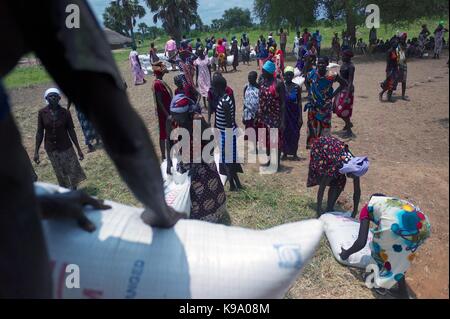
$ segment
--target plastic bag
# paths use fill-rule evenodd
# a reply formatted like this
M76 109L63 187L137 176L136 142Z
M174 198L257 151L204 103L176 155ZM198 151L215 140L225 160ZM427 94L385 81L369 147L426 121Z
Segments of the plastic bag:
M173 165L171 171L171 175L167 175L167 161L163 161L161 165L161 171L164 183L164 190L166 203L176 211L181 213L185 213L189 218L191 209L190 189L191 183L191 179L188 172L183 173L183 174L176 171L177 162L174 158Z
M47 220L42 222L52 268L54 298L210 298L243 299L282 298L294 282L317 249L323 232L322 222L318 220L310 220L278 226L267 230L253 230L236 227L231 227L194 220L180 220L173 228L167 229L152 228L142 222L140 216L142 209L105 201L112 206L112 210L87 212L88 216L98 228L94 233L88 233L82 230L71 220ZM66 273L66 267L71 264L78 265L80 288L68 288L66 281L70 274ZM59 187L40 183L36 183L37 192L44 193L59 191Z
M372 240L373 236L369 231L367 245L360 251L352 255L345 261L341 260L339 255L343 249L340 248L348 249L351 247L358 237L359 229L360 225L358 221L350 217L351 213L335 212L324 214L319 218L324 224L325 233L328 240L334 256L338 262L345 265L365 269L368 264L372 262L371 251L369 245Z

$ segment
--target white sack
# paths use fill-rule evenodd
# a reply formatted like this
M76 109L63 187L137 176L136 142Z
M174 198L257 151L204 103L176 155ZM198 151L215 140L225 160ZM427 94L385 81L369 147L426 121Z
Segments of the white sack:
M98 228L94 233L88 233L78 228L74 220L43 221L44 232L52 265L53 287L56 298L220 298L234 299L282 298L296 279L307 262L314 255L324 229L320 220L310 220L287 224L261 231L227 226L192 220L181 220L171 229L152 228L142 222L140 218L141 209L127 206L108 201L106 203L112 206L112 210L87 212L89 217ZM67 263L79 265L80 275L80 288L67 288L65 284L65 271ZM49 189L61 189L47 184L35 183L38 192L45 192Z
M369 230L368 240L366 246L360 251L352 255L345 261L341 260L339 255L342 251L341 248L348 249L351 247L358 237L360 223L356 220L351 218L351 213L333 212L331 213L323 214L320 218L324 225L325 234L328 240L334 256L339 263L349 266L365 269L372 260L369 244L372 240L373 236Z

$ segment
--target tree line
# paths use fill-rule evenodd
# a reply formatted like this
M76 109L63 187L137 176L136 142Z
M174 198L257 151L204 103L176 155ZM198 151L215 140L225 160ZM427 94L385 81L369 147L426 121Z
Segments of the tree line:
M277 28L281 26L298 29L303 26L311 25L320 18L324 18L330 21L345 21L347 31L351 36L355 36L356 26L362 24L365 19L365 9L368 4L375 4L379 6L382 23L408 22L421 17L448 14L449 6L448 0L432 0L420 1L400 0L253 0L253 15L261 25ZM167 34L179 41L183 35L193 29L197 31L212 32L227 30L237 27L242 28L253 27L255 23L250 10L237 7L226 10L221 17L213 20L210 25L204 24L198 13L198 0L144 0L143 2L153 15L152 20L153 24L161 23L162 28L150 27L144 22L137 24L137 19L142 19L146 14L146 8L140 4L139 0L115 0L110 2L103 15L104 26L134 39L134 31L136 27L142 35L154 38Z

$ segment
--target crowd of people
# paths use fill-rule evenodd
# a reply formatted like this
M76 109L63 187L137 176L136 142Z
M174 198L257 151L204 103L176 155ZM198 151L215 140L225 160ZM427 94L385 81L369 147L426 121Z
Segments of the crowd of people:
M352 218L357 216L361 194L360 178L368 172L370 162L366 156L355 156L346 143L331 135L331 121L334 113L345 122L344 131L346 137L353 137L351 117L353 108L355 66L351 60L359 42L345 33L341 44L337 32L332 41L332 57L343 61L338 74L329 69L330 58L321 54L322 36L318 30L312 34L306 29L297 33L293 50L298 58L295 66L288 66L285 60L288 33L281 28L278 33L280 47L271 32L267 38L260 36L255 47L258 70L248 73L248 82L244 88L242 125L247 129L264 130L266 136L258 134L255 142L267 153L268 161L261 166L274 164L278 168L282 160L297 159L301 128L305 111L307 129L306 148L311 153L306 187L318 186L317 199L317 217L326 212L334 211L336 202L345 187L348 177L354 182ZM250 63L250 38L244 33L239 41L233 36L230 47L225 37L215 40L214 36L205 40L205 44L198 38L193 48L191 39L183 38L179 44L171 37L164 49L168 61L178 72L173 81L176 88L173 92L165 78L169 72L164 61L159 60L154 43L150 48L153 75L152 88L158 119L161 157L171 166L172 157L186 152L176 147L182 139L172 140L173 132L181 128L188 130L191 147L194 140L193 128L198 123L203 131L213 126L219 133L218 147L220 152L219 167L202 159L196 162L190 146L187 161L183 160L177 168L180 172L190 171L191 218L214 222L219 222L226 212L226 193L219 174L227 176L230 192L244 189L238 174L244 172L237 153L238 123L237 112L239 104L224 75L227 71L227 56L233 56L232 66L235 72L241 58L244 63ZM172 227L182 216L163 204L160 176L152 186L144 187L143 179L158 175L159 170L146 130L129 104L123 83L112 61L111 80L103 78L104 69L98 70L87 77L72 70L69 62L67 72L78 76L80 85L90 84L104 90L106 102L95 100L98 91L91 88L80 97L67 85L66 78L58 77L68 95L69 101L73 99L88 149L94 151L93 140L100 144L100 136L104 137L105 148L112 157L125 180L146 208L142 218L145 223L159 227ZM390 289L398 283L401 297L405 295L404 263L413 259L414 253L429 235L429 221L421 210L409 202L375 193L360 212L361 228L360 235L353 246L342 250L341 256L344 260L364 247L367 237L369 220L375 224L375 239L371 245L372 255L384 277L383 288ZM39 165L39 151L42 141L60 185L75 190L86 177L79 163L84 157L77 139L70 111L61 106L62 92L52 87L44 93L46 106L39 111L34 160ZM387 49L387 76L381 87L380 100L386 91L390 101L399 81L402 83L402 97L406 98L406 54L408 50L407 33L400 33L390 40ZM144 85L146 81L137 50L134 46L129 56L134 85ZM0 85L0 121L11 121L6 95ZM435 58L440 57L445 29L441 23L435 32L434 46ZM293 82L296 69L305 78L306 96L301 86ZM369 51L378 43L375 35L371 31ZM326 210L321 207L326 187L329 187ZM43 58L44 64L50 65L50 72L58 75L58 71L52 68L50 60ZM92 43L92 48L103 45L104 40L100 38ZM201 140L201 150L210 142ZM275 142L269 132L277 131ZM412 251L409 255L399 254L403 250ZM420 43L428 36L424 30ZM102 108L107 101L109 113ZM98 101L98 106L87 101ZM275 152L278 156L274 158L270 152ZM56 35L52 41L59 43ZM307 101L303 107L303 96ZM90 110L87 105L95 105ZM131 156L138 160L130 161Z

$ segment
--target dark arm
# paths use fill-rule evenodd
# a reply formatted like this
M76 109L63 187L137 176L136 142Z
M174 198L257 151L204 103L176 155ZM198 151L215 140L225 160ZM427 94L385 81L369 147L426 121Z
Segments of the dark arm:
M157 108L165 115L167 119L169 117L169 113L167 111L164 107L163 101L162 98L162 94L161 92L157 92L155 93L156 97Z
M335 97L337 95L342 91L343 87L347 87L348 85L347 81L338 75L336 75L336 77L335 81L339 83L339 87L334 91L331 97L331 99Z
M360 182L360 178L359 177L355 177L357 178L354 178L354 185L353 204L354 204L352 216L353 218L357 216L359 205L361 194Z
M44 127L42 118L41 113L38 113L38 122L36 136L35 147L34 160L38 165L39 163L39 150L43 140L44 136Z
M195 66L196 70L196 74L195 72L196 78L196 84L198 87L198 81L199 71L199 67L197 66Z
M285 123L285 86L283 82L279 81L279 82L277 85L278 94L280 94L280 101L281 119L281 128L284 129ZM273 80L277 81L276 79Z
M351 247L347 250L346 251L343 247L340 256L342 260L347 260L352 254L356 253L361 250L366 246L367 242L370 224L370 220L368 219L363 219L360 223L359 233L357 239Z
M233 126L233 121L232 116L230 110L230 105L228 103L224 103L223 106L224 111L225 115L226 125L227 123L227 128L232 128Z
M303 116L302 99L302 88L301 86L297 86L298 98L298 106L300 110L299 119L299 127L301 128L303 125Z
M74 126L70 112L66 112L68 113L68 116L66 126L67 131L72 142L75 146L78 152L81 161L82 157L83 159L82 152L80 146L78 142L77 136L75 131Z

